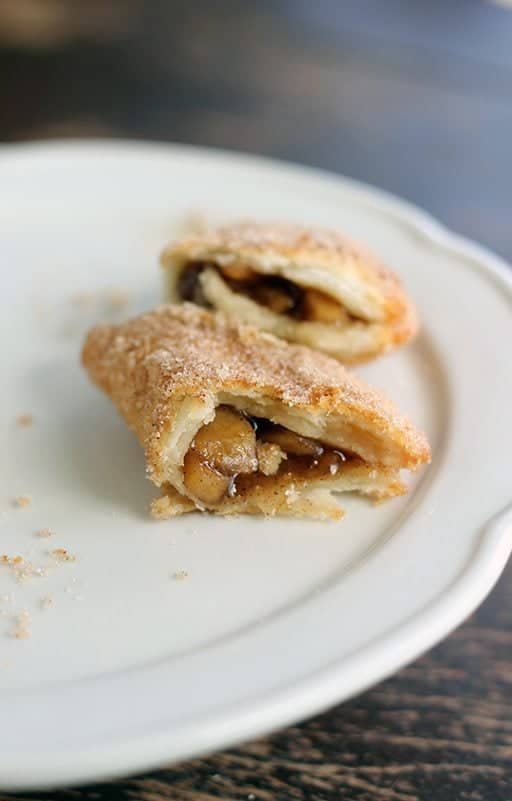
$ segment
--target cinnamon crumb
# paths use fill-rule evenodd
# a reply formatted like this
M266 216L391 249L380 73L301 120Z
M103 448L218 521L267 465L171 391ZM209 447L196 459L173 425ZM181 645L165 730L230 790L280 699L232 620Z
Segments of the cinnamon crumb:
M14 505L20 508L25 508L29 506L31 504L32 500L30 496L26 495L19 495L21 496L17 496L14 500Z
M53 550L48 553L55 558L58 563L69 562L76 562L76 557L69 553L66 549L62 548L58 548Z
M8 566L11 570L14 577L18 583L24 583L27 579L35 577L46 577L48 574L46 567L37 567L31 562L25 559L23 556L19 555L11 557L4 554L0 556L0 564Z
M14 626L10 635L16 639L29 639L32 635L32 630L31 625L32 621L29 613L27 610L23 610L15 617Z
M20 555L12 557L5 554L0 555L0 564L3 564L11 566L19 566L25 562L24 558Z
M42 528L36 532L36 536L40 537L41 538L48 538L55 535L55 533L52 529L48 528Z
M32 414L26 414L21 414L16 417L16 422L19 427L26 428L32 426L33 422L33 418Z

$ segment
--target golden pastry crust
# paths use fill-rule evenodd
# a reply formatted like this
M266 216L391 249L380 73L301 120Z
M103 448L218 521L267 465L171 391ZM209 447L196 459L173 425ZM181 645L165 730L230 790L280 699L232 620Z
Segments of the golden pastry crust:
M254 328L232 325L223 316L210 313L190 304L178 306L164 306L124 324L98 326L89 333L81 357L93 381L109 395L139 439L145 450L149 476L156 485L171 484L182 496L187 494L183 481L183 459L197 431L214 418L216 406L223 404L241 409L254 416L269 419L302 435L318 439L332 447L354 453L370 465L378 466L389 473L390 495L398 487L396 471L402 468L413 469L431 459L427 439L401 416L391 402L350 374L336 361L303 347L288 344ZM237 503L226 503L222 513L245 510L239 498ZM252 505L247 499L246 510Z
M283 320L283 315L275 315L265 310L258 315L258 304L240 303L240 296L218 282L211 289L212 297L207 297L215 308L220 309L231 319L253 324L290 341L295 341L323 351L346 363L361 362L407 342L417 333L418 325L416 310L396 275L384 267L371 252L335 231L285 224L237 223L208 230L195 236L185 238L168 246L161 255L161 262L167 273L167 300L177 303L181 301L178 284L181 273L189 264L203 262L221 267L236 263L244 264L263 276L280 276L302 287L321 290L340 302L358 320L345 331L317 323Z

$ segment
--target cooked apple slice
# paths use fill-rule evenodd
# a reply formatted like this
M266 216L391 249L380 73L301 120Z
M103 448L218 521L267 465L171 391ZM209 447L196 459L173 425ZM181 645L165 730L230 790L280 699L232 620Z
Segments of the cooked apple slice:
M256 437L254 428L246 417L234 409L222 405L217 407L214 420L200 429L195 436L191 446L204 462L214 469L225 475L230 476L240 473L250 473L258 470L258 462L256 454Z
M184 458L183 477L185 486L192 496L200 502L210 506L216 504L227 494L232 477L223 475L203 461L199 453L191 447Z

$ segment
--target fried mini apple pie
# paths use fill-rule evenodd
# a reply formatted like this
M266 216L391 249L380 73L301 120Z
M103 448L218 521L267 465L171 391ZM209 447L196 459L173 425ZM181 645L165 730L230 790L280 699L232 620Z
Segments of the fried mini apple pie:
M345 364L363 362L410 340L418 329L415 309L395 275L383 267L371 253L335 232L289 225L268 225L252 223L239 223L209 230L173 243L162 253L161 262L166 272L166 299L173 303L189 301L224 313L230 320L253 325L288 341L303 344L332 356Z
M414 469L431 458L427 441L384 397L349 374L338 362L301 346L291 345L253 327L233 325L223 317L190 304L164 306L124 324L96 326L88 335L81 358L93 381L110 397L144 446L149 477L162 491L162 497L152 505L155 517L168 517L195 509L225 514L241 513L338 519L343 513L332 492L356 491L380 500L406 492L398 471L402 468Z

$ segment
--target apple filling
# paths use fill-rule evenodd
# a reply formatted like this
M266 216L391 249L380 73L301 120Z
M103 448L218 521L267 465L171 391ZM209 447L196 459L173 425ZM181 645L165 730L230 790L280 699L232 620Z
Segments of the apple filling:
M310 438L302 436L270 421L248 416L228 406L222 405L217 408L215 418L197 432L184 458L183 472L184 484L189 493L200 502L211 507L221 502L223 498L242 494L256 486L272 486L273 477L284 472L292 478L297 477L316 479L336 474L339 468L349 457Z
M268 276L257 273L246 265L236 262L220 266L212 263L192 262L182 271L179 282L179 291L183 300L188 300L203 306L209 306L208 300L204 295L199 278L200 273L206 269L213 269L218 273L233 291L246 296L260 305L278 314L286 315L301 321L318 322L340 326L346 325L356 318L346 310L340 302L320 290L308 287L302 287L287 279L279 276Z

